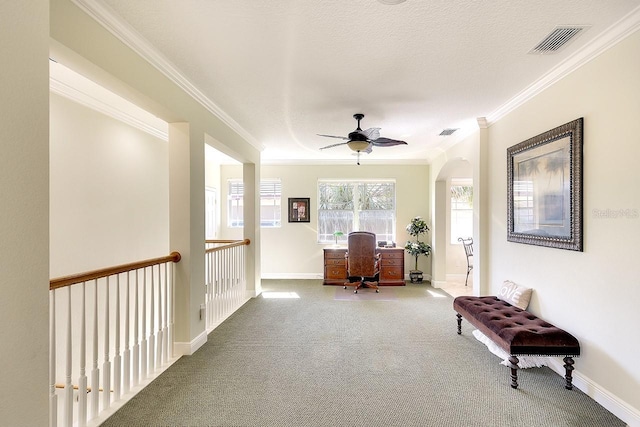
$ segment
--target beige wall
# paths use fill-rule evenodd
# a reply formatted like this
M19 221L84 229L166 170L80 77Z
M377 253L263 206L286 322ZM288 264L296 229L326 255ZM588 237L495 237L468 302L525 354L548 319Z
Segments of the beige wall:
M574 334L581 342L582 356L575 364L577 376L585 382L591 395L613 395L616 402L627 402L640 423L640 365L637 360L640 350L637 328L640 323L640 287L638 277L638 239L640 235L640 181L637 164L640 157L640 31L631 36L498 121L489 128L489 161L482 165L489 172L490 194L489 240L487 259L489 274L488 293L495 293L503 280L510 279L522 285L534 288L533 298L529 307L532 312ZM579 117L584 117L584 252L576 252L507 242L506 165L506 148ZM626 214L618 216L599 214L608 210L613 213L624 209Z
M303 166L263 165L261 178L280 178L282 183L282 228L261 228L262 246L262 277L295 278L321 278L323 274L323 248L329 246L317 243L317 184L319 179L396 179L396 241L399 246L403 246L410 237L404 229L412 217L419 215L431 223L429 203L430 199L428 186L429 166L423 165L389 166L371 165L349 166L307 165ZM287 201L289 197L310 197L311 215L309 223L287 223ZM222 166L221 202L226 204L226 179L241 177L241 168L232 166ZM242 238L241 230L227 229L226 224L226 209L223 207L222 220L223 238ZM427 276L431 274L431 258L420 257L419 266ZM407 275L414 262L413 258L405 257L405 268ZM424 240L430 242L431 235L427 235Z
M169 225L168 210L168 163L167 142L57 95L51 94L50 175L50 216L51 278L139 260L168 255L170 251L168 240Z
M0 390L0 424L9 426L46 426L48 422L48 379L49 247L48 243L49 229L48 215L49 205L49 159L48 138L49 126L48 103L49 86L48 77L48 0L34 0L29 2L6 1L0 2L0 50L4 57L0 81L0 224L0 287L2 294L0 301L0 320L2 383Z

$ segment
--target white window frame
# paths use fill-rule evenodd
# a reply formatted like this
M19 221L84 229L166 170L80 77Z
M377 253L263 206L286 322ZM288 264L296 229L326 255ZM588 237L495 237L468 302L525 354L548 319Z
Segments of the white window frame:
M473 184L472 179L466 179L459 178L451 180L450 195L450 244L462 244L457 238L465 238L472 237L473 233L473 198L468 204L461 200L454 200L452 188L457 186L464 187L470 187L473 192Z
M260 220L261 228L277 228L281 227L282 220L281 209L282 202L281 179L266 179L260 181ZM228 191L227 200L227 228L242 228L244 225L243 209L244 199L244 182L240 179L229 179L227 187ZM268 217L269 213L273 214Z
M346 243L348 232L355 231L370 231L376 233L377 240L390 240L395 241L396 233L396 184L395 180L386 180L318 180L318 224L317 239L319 244L334 243ZM362 230L367 226L361 226L360 222L361 218L365 211L361 210L362 202L362 198L359 192L364 188L379 184L392 186L392 208L379 210L389 212L392 217L384 219L384 213L379 220L388 223L384 230L378 229ZM326 185L330 185L350 187L352 189L351 200L347 199L343 209L323 209L322 187ZM350 221L351 223L338 228L346 228L342 230L328 230L329 227L323 223L325 216L324 212L333 210L342 210L344 215L343 221ZM344 234L337 237L332 234L336 231L340 231ZM378 210L372 210L369 212L375 212ZM377 221L374 217L372 221ZM333 219L339 221L339 219Z

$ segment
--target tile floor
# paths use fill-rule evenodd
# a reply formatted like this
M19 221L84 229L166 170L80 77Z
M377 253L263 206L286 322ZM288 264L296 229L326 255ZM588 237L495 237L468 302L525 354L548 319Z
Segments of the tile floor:
M473 295L473 286L471 277L466 287L464 281L465 280L453 280L447 281L445 285L441 286L441 289L450 295L455 298L455 297L465 295Z

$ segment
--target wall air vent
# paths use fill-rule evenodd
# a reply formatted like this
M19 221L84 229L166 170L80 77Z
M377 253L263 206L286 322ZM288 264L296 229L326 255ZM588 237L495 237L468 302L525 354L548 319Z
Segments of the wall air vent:
M449 128L442 130L439 136L449 136L453 134L454 132L458 130L458 128Z
M586 25L572 25L570 26L558 26L552 30L553 31L542 40L533 48L527 53L531 54L552 54L557 52L571 41L573 40L585 30L590 27Z

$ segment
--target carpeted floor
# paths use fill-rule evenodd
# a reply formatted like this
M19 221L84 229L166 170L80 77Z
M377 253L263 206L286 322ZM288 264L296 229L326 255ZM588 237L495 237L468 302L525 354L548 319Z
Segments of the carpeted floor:
M561 427L566 426L625 426L622 422L577 389L565 390L563 378L546 367L519 371L519 390L509 387L509 370L479 342L473 337L470 324L463 324L463 335L457 335L451 297L423 283L392 288L394 299L337 299L336 292L354 293L349 289L323 285L318 281L263 281L264 291L296 292L300 299L252 299L209 335L208 342L192 356L182 358L105 422L103 426L493 426ZM580 370L580 359L576 359L576 369Z

